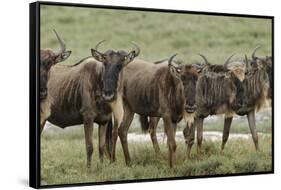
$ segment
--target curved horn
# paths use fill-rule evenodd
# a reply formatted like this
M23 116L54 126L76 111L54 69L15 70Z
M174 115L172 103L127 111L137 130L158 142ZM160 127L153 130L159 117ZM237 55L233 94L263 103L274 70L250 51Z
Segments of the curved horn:
M132 42L131 42L135 48L135 57L139 55L140 53L140 49L138 45L136 43ZM134 51L134 50L133 49L133 51Z
M58 34L55 29L53 30L58 40L60 45L60 49L56 52L54 53L57 55L61 54L61 53L65 52L66 48L66 47L62 39Z
M98 48L100 45L101 44L107 40L103 40L99 42L98 42L96 46L95 45L95 50L98 51Z
M245 57L246 67L246 72L248 72L249 67L247 55L245 53Z
M224 64L226 67L231 59L235 54L232 54L231 56L227 58Z
M173 58L177 55L177 53L173 55L169 58L168 63L168 65L173 65L171 66L177 67L173 64L172 60L173 62Z
M256 59L255 54L257 50L262 46L260 45L258 45L254 50L252 54L252 59Z
M205 64L210 65L209 61L207 59L204 55L200 54L198 54L199 56L203 58L205 62L204 61Z

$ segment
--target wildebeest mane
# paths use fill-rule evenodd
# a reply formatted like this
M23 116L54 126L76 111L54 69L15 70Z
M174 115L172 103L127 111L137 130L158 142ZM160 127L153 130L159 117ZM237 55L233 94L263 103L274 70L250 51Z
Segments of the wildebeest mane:
M184 100L184 94L183 87L171 74L167 68L165 71L165 84L167 84L163 90L167 97L168 103L172 110L176 110L178 113L176 114L180 115L183 110L179 108L183 107L182 108L184 107L180 105L177 103L182 101L180 101L181 98L183 102Z
M220 73L221 72L226 72L229 70L223 65L209 65L207 66L206 67L207 72L208 71Z
M80 76L71 77L70 79L66 80L67 78L66 79L61 81L62 83L58 92L59 92L60 100L59 105L61 106L62 110L75 110L81 107L81 100L82 96L81 92L83 92L83 88L86 86L82 83L86 82L87 79L88 81L88 77L83 76L83 78L80 74Z
M95 87L99 87L99 82L97 82L101 80L100 69L96 68L101 66L96 63L92 63L93 57L88 63L81 65L76 65L77 67L71 67L64 65L56 66L56 73L51 73L57 76L52 77L52 80L56 80L56 77L60 77L60 85L52 85L51 88L55 89L56 95L60 97L55 99L59 100L58 105L64 110L77 110L81 107L82 97L85 97L83 93L85 93L92 89L98 89ZM87 60L84 60L84 63L87 62ZM89 102L90 105L93 102ZM77 68L78 66L82 67ZM93 91L93 95L95 95Z
M221 106L226 103L228 103L232 92L235 90L235 87L231 81L232 80L230 75L228 76L224 74L217 74L211 73L213 74L206 74L200 77L199 78L197 84L196 90L197 94L196 96L196 100L199 110L204 109L206 109L206 111L210 111L211 114L215 114L214 112Z

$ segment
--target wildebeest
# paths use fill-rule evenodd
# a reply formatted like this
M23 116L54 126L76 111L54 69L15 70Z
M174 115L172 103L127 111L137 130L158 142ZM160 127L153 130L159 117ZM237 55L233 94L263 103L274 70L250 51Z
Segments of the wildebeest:
M101 42L97 44L96 49L91 49L92 57L86 57L76 64L71 66L61 65L56 65L51 69L50 78L48 83L49 93L52 98L51 107L51 114L48 119L48 121L62 128L80 124L84 124L85 141L87 156L87 167L90 167L91 163L91 158L93 151L93 143L92 139L93 131L93 122L99 123L99 149L101 163L103 160L103 152L105 152L106 140L105 136L106 134L110 135L112 126L108 132L106 128L112 124L112 112L114 117L114 127L112 131L112 140L115 142L118 136L117 131L123 116L122 95L124 67L128 65L135 57L139 55L140 51L138 46L134 45L136 49L128 53L122 50L118 51L108 50L104 53L98 51L98 47L101 43ZM115 151L115 144L113 144L112 151ZM112 161L114 161L115 157L111 157Z
M235 64L229 64L230 60L233 55L228 58L223 65L216 65L210 64L204 56L201 55L205 61L205 64L199 65L193 65L201 68L201 75L198 80L196 90L196 106L197 104L196 112L196 116L194 121L194 125L191 123L187 123L187 126L184 130L184 135L186 138L186 142L189 146L187 156L189 153L194 141L195 126L199 124L201 128L203 124L203 119L209 115L217 114L222 113L232 114L230 105L235 101L235 96L237 88L241 82L244 78L245 69L244 66ZM140 119L141 126L144 131L149 130L155 151L155 152L159 152L159 147L156 136L156 129L158 122L160 118L154 117L150 117L148 123L148 118L141 114ZM198 138L203 138L198 134ZM201 98L197 97L201 95Z
M270 86L268 94L268 98L271 99L272 99L273 83L273 79L272 81L273 76L272 67L272 56L257 57L255 54L256 52L261 46L257 46L254 50L251 56L252 58L249 62L250 66L253 67L257 68L258 67L264 67L268 75L269 79Z
M60 46L59 50L55 51L54 51L50 49L44 49L40 50L40 121L41 127L43 122L49 116L50 112L49 113L50 102L48 99L48 93L47 84L49 76L49 72L52 66L67 59L70 55L72 51L66 51L66 47L65 44L62 39L54 29L54 32L59 42Z
M168 63L159 64L155 64L141 60L134 60L134 62L124 69L123 97L124 113L123 121L118 131L124 153L126 164L130 164L131 160L128 149L127 136L128 130L135 113L152 117L163 117L165 131L168 139L169 155L169 165L172 167L175 163L175 154L176 148L175 135L176 125L183 117L191 123L193 120L193 115L196 108L195 99L195 91L198 74L197 68L191 65L177 65L173 62L173 58L177 55L173 55L169 60Z
M247 115L248 122L249 126L255 146L256 150L258 150L258 137L256 129L255 116L255 112L259 110L263 106L265 105L268 98L272 98L272 57L258 58L255 55L256 50L260 47L256 47L252 54L252 60L248 60L246 55L245 57L245 61L248 66L247 74L243 83L243 90L237 93L237 97L243 101L242 106L232 106L235 113L241 116ZM232 116L226 120L224 126L222 143L221 148L223 150L228 139L232 120Z
M187 125L183 132L184 136L186 140L187 148L187 157L189 157L191 149L194 143L195 133L195 129L197 129L197 135L198 151L200 151L203 137L203 122L206 117L210 115L225 114L226 122L232 117L233 113L233 105L236 105L237 107L242 106L242 100L236 97L237 92L242 90L242 81L244 81L246 69L244 64L234 62L230 63L230 58L228 58L224 65L210 65L204 68L204 73L198 82L196 91L197 93L196 100L197 104L197 108L195 120L193 125L189 126Z
M249 70L249 66L247 57L245 55L245 61L244 61L247 66L245 78L242 82L235 83L236 88L237 88L234 102L230 106L232 112L241 115L247 115L248 122L249 126L255 146L256 150L258 150L258 137L256 129L255 118L255 111L259 109L264 105L269 93L270 86L268 74L268 70L267 64L263 64L259 61L250 61L252 66ZM227 114L229 115L225 115L223 135L221 149L223 150L228 139L229 135L230 128L233 118L232 114ZM200 149L202 142L203 128L203 120L199 118L199 120L196 118L194 124L197 128L197 141L199 149ZM192 145L194 138L194 127L192 132L186 134L188 140L186 141ZM254 59L254 55L257 47L252 55ZM189 156L190 147L187 152ZM199 92L198 95L199 98Z

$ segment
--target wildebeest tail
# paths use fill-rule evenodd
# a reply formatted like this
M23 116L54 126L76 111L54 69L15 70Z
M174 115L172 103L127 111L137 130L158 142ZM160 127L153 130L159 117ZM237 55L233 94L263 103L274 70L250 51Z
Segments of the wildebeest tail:
M146 116L140 115L139 119L141 126L141 128L144 133L148 132L149 127L148 116Z
M113 126L112 122L112 118L108 123L106 133L106 147L107 151L110 155L111 158L112 148L112 124Z

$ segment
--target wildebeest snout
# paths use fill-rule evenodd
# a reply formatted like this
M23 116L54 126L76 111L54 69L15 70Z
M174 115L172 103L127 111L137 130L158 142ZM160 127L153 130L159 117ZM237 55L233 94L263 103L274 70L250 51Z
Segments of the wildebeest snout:
M103 91L102 94L103 99L106 101L113 101L115 97L115 95L114 91Z
M186 106L185 104L185 110L186 112L191 113L195 112L196 108L197 108L196 104L190 105L191 104L187 104Z
M42 99L46 98L47 94L47 88L40 88L40 99Z

